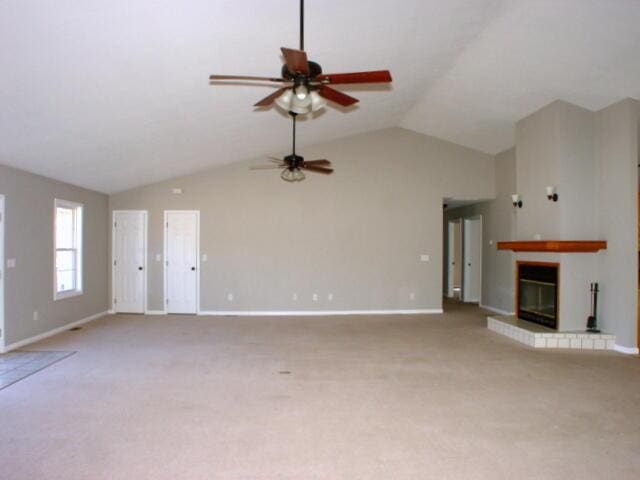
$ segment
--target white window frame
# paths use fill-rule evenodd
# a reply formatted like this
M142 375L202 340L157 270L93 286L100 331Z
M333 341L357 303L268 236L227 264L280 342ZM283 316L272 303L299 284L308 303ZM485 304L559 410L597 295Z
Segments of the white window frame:
M83 213L84 209L83 204L55 198L54 202L53 217L53 296L55 301L77 296L83 294L83 264L82 260L83 254ZM58 250L56 237L57 227L56 223L57 217L57 208L66 208L75 210L74 219L75 223L74 228L75 237L74 239L76 255L76 280L74 289L60 292L57 291L57 275L56 254Z

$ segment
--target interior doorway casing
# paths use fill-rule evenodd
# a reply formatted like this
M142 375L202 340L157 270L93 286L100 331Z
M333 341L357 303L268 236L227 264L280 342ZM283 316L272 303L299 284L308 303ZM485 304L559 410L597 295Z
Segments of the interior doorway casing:
M168 264L169 252L169 219L172 214L190 214L195 215L196 226L195 239L195 267L196 271L195 280L195 310L193 314L200 314L200 271L201 267L200 262L200 210L165 210L163 223L164 229L164 255L163 270L164 274L163 283L163 304L163 310L165 314L170 313L171 308L168 304L169 286Z
M114 210L112 213L112 231L111 256L112 300L111 308L113 312L118 312L118 307L115 301L117 288L116 287L116 277L114 269L117 254L116 247L116 224L118 215L124 213L130 213L142 215L143 221L143 233L144 237L143 242L142 265L143 271L143 290L142 294L143 300L143 307L142 312L133 312L136 313L148 313L148 212L145 210Z

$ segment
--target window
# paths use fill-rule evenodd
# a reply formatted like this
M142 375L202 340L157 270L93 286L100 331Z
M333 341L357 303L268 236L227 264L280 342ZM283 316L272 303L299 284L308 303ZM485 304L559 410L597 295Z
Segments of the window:
M83 208L81 204L56 199L54 211L54 240L55 244L54 287L54 301L82 294L82 214Z

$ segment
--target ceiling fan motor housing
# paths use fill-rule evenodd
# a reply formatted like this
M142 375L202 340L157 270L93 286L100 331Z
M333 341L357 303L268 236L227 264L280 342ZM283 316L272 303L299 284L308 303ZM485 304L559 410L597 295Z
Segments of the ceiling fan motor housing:
M300 167L304 162L304 158L301 156L293 154L284 157L284 161L287 165L289 169L295 169Z
M286 64L282 66L281 75L282 73L282 78L289 80L294 81L299 78L307 81L316 77L322 73L322 67L317 63L312 61L308 61L309 74L297 74L299 73L289 71Z

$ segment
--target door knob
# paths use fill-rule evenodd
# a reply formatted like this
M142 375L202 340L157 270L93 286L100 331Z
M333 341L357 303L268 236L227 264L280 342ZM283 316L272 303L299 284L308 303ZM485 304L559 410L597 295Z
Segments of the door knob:
M191 267L191 270L194 271L197 269L195 267Z
M139 269L138 270L142 271L143 269L143 267L141 266L137 268Z

